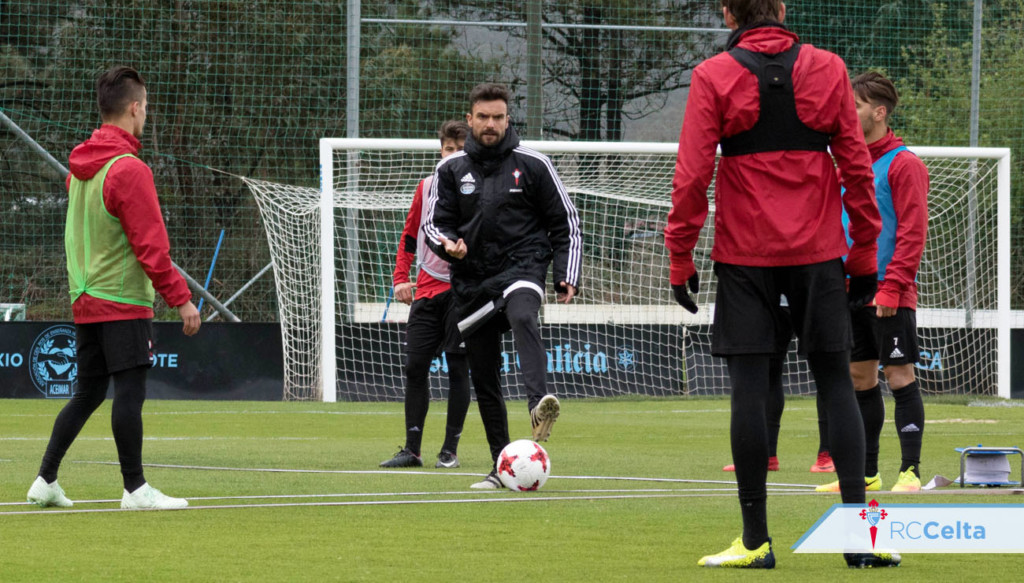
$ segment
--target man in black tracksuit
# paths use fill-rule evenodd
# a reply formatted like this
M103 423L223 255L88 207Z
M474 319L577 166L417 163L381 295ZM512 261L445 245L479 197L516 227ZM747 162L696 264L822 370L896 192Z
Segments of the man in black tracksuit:
M500 385L501 337L506 330L512 330L528 397L534 440L546 440L561 407L554 395L547 394L546 379L547 358L539 331L538 315L543 299L548 266L552 264L557 301L568 304L579 288L582 246L578 214L548 157L520 145L518 136L509 123L507 111L509 92L503 85L481 84L470 93L471 112L466 117L471 129L463 151L441 161L427 199L424 231L431 249L451 263L451 286L463 309L462 328L471 375L493 460L510 441L505 405ZM501 486L493 470L486 479L472 487L479 489L496 489Z

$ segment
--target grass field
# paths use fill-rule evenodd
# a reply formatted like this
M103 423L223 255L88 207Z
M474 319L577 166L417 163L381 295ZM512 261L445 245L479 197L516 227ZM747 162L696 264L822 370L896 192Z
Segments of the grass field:
M903 567L872 572L847 570L840 556L791 553L790 547L839 497L813 493L812 486L833 479L833 474L809 474L817 445L816 411L812 398L788 400L779 448L782 471L770 473L769 518L779 566L772 572L709 571L695 566L699 556L724 549L741 530L734 485L720 467L729 462L728 399L566 401L547 448L553 460L553 476L539 493L477 492L467 488L491 467L476 406L472 405L460 449L461 469L435 470L432 462L443 436L444 403L434 403L426 427L423 471L376 471L404 439L400 403L304 403L153 401L146 403L144 456L148 481L168 494L190 498L190 509L180 511L120 512L120 477L109 427L109 402L98 411L67 455L59 480L79 512L40 510L24 503L61 401L0 400L0 581L543 581L564 582L729 580L741 577L782 581L903 580L1013 580L1023 563L1020 555L905 554ZM993 446L1024 445L1024 408L1000 400L948 399L926 401L927 424L923 457L924 477L958 475L959 459L953 448L981 443ZM875 497L883 503L1024 503L1024 496L1000 496L1010 490L953 489L907 496L883 491ZM898 450L889 398L880 462L884 485L891 487L899 467ZM523 402L511 402L512 438L528 436L530 426Z

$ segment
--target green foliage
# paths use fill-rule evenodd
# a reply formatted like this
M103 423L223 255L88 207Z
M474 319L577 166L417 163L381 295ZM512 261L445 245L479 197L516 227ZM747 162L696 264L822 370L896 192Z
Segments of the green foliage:
M932 31L918 48L905 50L905 56L911 64L908 77L899 85L901 104L898 109L897 128L912 144L962 146L970 145L971 82L972 45L969 39L957 41L959 35L951 34L947 22L969 18L969 5L958 5L955 9L943 4L934 4L931 11ZM1020 73L1024 68L1024 0L999 0L986 3L981 51L978 146L1015 148L1013 157L1011 207L1014 211L1011 241L1024 241L1024 216L1019 212L1024 206L1024 185L1020 179L1024 174L1024 159L1015 151L1024 144L1024 96L1020 91ZM1024 251L1020 244L1012 245L1013 263L1012 306L1019 310L1024 304Z
M473 52L460 51L455 45L456 31L450 27L383 24L368 24L363 27L361 70L361 86L360 137L405 138L435 138L437 130L445 120L463 117L468 110L466 99L472 87L479 83L495 79L500 65L494 59L477 57ZM371 12L363 17L422 18L417 9L417 3L408 1L389 6L370 3L365 7Z
M314 134L334 134L344 110L343 80L333 74L344 62L344 45L322 45L319 41L343 27L342 15L331 2L308 2L292 5L270 2L165 3L154 0L102 2L84 0L69 6L6 2L4 53L15 50L22 59L40 66L8 69L13 74L0 102L11 117L60 160L98 124L93 93L95 77L111 63L135 65L148 81L150 108L142 156L152 167L171 239L173 258L200 281L209 264L220 229L227 230L213 290L219 295L233 292L270 261L265 246L251 244L264 238L252 197L241 183L208 167L249 176L269 176L285 182L315 183L316 153ZM64 194L62 180L38 171L13 175L0 193L0 210L19 211L18 219L5 214L3 224L19 224L29 240L11 252L49 257L54 251L37 247L42 241L58 244ZM267 277L232 307L248 320L275 319L272 280ZM10 162L28 168L40 168L39 158L19 145L19 156ZM44 207L52 216L33 221L25 215L42 211L26 207L41 200L53 201ZM62 284L53 290L65 299Z
M835 52L844 59L852 75L871 69L883 69L894 78L902 77L907 73L908 63L903 52L905 47L916 46L931 30L932 22L926 18L933 3L926 0L862 0L855 2L833 2L818 0L796 0L787 3L786 25L800 35L801 41ZM970 40L970 18L965 22L961 20L945 28L955 39Z

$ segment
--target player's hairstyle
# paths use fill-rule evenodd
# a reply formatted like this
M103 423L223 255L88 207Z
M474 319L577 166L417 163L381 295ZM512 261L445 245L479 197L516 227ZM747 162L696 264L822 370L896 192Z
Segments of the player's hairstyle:
M510 99L510 93L508 89L505 85L493 83L482 83L473 88L469 95L469 100L470 110L472 110L472 106L481 101L488 101L501 100L508 104Z
M740 27L759 22L766 21L777 21L782 4L781 0L721 0L721 5L729 10Z
M119 65L108 68L98 79L96 85L98 107L102 118L107 119L116 117L125 112L131 103L142 100L145 82L140 74L134 69L127 66Z
M899 100L897 91L892 81L881 74L873 71L860 74L853 79L852 84L855 95L862 100L873 104L885 106L887 119L891 116Z
M453 119L443 123L438 132L438 137L443 147L445 140L464 141L471 131L465 120Z

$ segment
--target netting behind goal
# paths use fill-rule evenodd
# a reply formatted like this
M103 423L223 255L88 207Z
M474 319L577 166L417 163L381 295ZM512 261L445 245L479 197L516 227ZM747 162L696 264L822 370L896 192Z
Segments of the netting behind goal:
M714 204L694 256L703 282L697 297L700 313L692 316L674 303L668 288L668 260L662 234L668 212L676 151L675 144L527 142L550 156L579 211L584 235L582 294L569 305L556 304L551 289L541 313L542 335L547 346L549 380L556 395L573 397L631 395L663 396L724 394L729 387L724 362L710 355L710 325L716 288L710 257ZM440 156L434 140L323 140L321 162L330 200L314 189L249 181L264 217L277 277L286 364L285 398L340 400L397 400L404 394L402 341L408 307L390 300L391 278L400 234L418 181L432 172ZM999 157L1005 150L916 148L931 172L929 237L919 278L920 299L918 315L921 355L918 373L923 389L933 393L998 394L999 314L998 282ZM793 340L784 371L788 393L812 394L814 384ZM523 397L512 336L507 334L503 357L504 384L511 398ZM446 395L444 356L437 359L431 375L432 397Z

